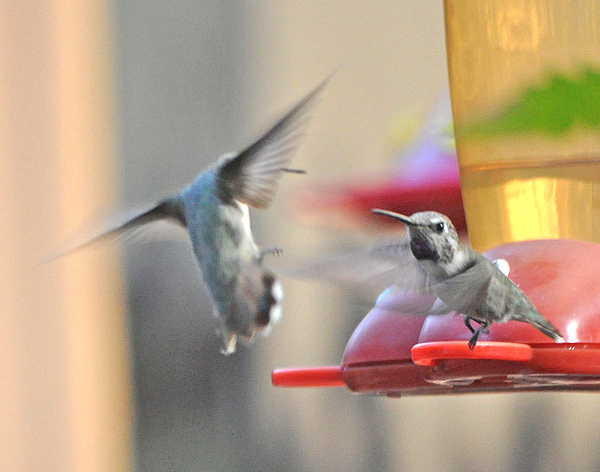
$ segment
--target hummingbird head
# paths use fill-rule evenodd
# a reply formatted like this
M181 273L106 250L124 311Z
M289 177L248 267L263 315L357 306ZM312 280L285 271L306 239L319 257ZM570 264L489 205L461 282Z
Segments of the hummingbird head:
M378 214L391 217L399 220L406 224L410 241L411 250L416 259L421 261L426 260L447 264L451 262L456 251L460 246L459 239L455 228L449 218L442 214L434 211L421 212L415 213L409 217L390 211L377 209L373 209L372 212Z

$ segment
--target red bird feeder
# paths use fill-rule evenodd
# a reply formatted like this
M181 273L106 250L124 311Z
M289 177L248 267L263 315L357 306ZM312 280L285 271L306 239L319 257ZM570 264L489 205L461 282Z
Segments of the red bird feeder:
M425 208L442 213L450 218L459 232L466 232L466 221L464 211L457 162L449 157L445 162L441 163L426 176L413 179L410 166L418 164L410 161L405 174L393 175L381 182L366 183L362 182L344 183L329 182L304 192L297 209L298 213L310 216L321 221L324 215L343 215L345 225L351 220L364 224L373 224L371 208L383 208L409 215Z
M452 117L449 95L444 95L431 112L430 116L421 133L401 154L400 162L374 181L368 182L368 177L362 175L351 181L327 181L308 190L299 192L300 196L295 202L297 213L322 224L333 220L342 221L345 226L354 222L362 226L375 224L371 212L371 208L383 208L409 215L425 208L442 213L449 217L459 232L466 232L466 222L462 198L458 163L454 146L447 145L449 131L452 125ZM377 221L378 228L383 222Z
M513 321L491 327L489 335L481 337L474 350L469 350L467 343L471 333L464 327L462 315L451 313L447 315L420 318L375 307L358 326L348 343L340 366L298 369L281 369L273 372L273 384L277 386L346 386L354 392L366 394L382 394L390 396L531 390L600 390L600 263L600 245L572 240L537 240L506 244L489 251L485 255L491 259L505 259L510 267L509 277L524 291L536 306L564 335L566 343L556 343L528 324Z

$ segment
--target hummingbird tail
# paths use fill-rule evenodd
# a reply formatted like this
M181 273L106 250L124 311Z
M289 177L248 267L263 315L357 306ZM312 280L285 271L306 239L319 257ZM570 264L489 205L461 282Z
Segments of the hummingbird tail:
M538 312L534 312L529 318L528 316L527 322L549 337L553 339L558 342L564 342L564 337L560 332L551 322Z
M183 204L178 197L164 199L160 202L149 209L135 212L133 216L118 217L119 223L111 225L113 227L92 237L82 238L84 242L78 242L70 244L66 249L60 250L41 261L38 265L47 263L73 252L91 245L98 242L112 238L119 237L125 234L133 232L145 224L160 220L165 220L172 221L185 227L187 226Z
M214 311L219 324L217 331L223 339L224 346L221 352L227 356L235 351L238 338L246 344L250 344L254 340L255 334L259 333L264 337L269 335L274 325L281 318L283 293L281 284L270 272L262 270L259 266L252 266L246 268L240 275L237 281L234 293L226 302L226 306Z
M262 283L262 287L256 298L256 308L254 318L254 323L257 329L265 338L271 332L273 325L280 320L282 312L282 308L283 290L281 284L271 272L263 271L261 275Z

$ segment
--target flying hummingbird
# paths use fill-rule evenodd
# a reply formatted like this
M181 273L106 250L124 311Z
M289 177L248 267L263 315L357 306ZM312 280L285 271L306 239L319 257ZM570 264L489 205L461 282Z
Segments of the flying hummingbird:
M254 240L250 226L249 207L263 209L270 205L283 172L302 173L306 172L287 167L295 153L306 126L313 103L331 76L318 85L257 140L241 151L222 155L216 163L199 174L197 178L179 193L162 200L148 210L138 214L124 223L86 242L48 259L53 259L102 239L137 229L142 225L163 219L187 228L199 266L214 303L214 314L217 321L217 333L221 335L224 343L221 352L227 356L235 351L238 337L245 341L251 341L257 332L266 336L281 316L282 286L272 273L262 266L264 255L281 253L279 248L259 248Z
M398 219L407 226L409 241L394 248L395 257L402 259L408 267L413 266L414 272L410 279L396 282L400 287L409 285L416 291L422 292L431 290L439 300L427 313L438 314L455 311L465 315L465 324L472 334L468 347L473 350L481 333L488 333L488 328L494 323L501 323L513 320L529 323L546 335L559 342L564 342L564 338L555 326L540 313L524 293L497 266L475 250L462 244L452 223L445 215L433 211L415 213L409 217L386 210L372 209L374 213ZM476 330L471 324L472 320L480 325ZM407 257L409 250L413 257Z

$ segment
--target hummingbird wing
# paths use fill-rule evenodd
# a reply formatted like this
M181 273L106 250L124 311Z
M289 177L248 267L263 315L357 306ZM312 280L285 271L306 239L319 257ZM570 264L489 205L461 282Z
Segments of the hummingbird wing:
M398 241L378 242L368 249L356 250L320 259L302 266L286 274L292 277L303 279L324 279L371 287L382 293L378 296L375 306L380 310L388 310L401 314L416 316L443 315L453 310L442 302L432 289L430 280L413 255L408 240Z
M448 279L432 285L433 290L440 300L453 310L463 314L468 314L471 308L480 305L486 295L487 291L492 279L492 269L496 268L482 256L473 265L460 273Z
M385 290L377 299L375 306L378 310L392 311L396 313L417 316L424 316L445 314L451 311L453 311L442 302L433 291L425 291L421 293L413 293L395 285Z
M279 180L284 172L302 172L287 168L298 147L300 140L304 133L316 97L329 81L330 75L303 98L282 118L260 138L248 147L221 165L217 172L226 197L235 199L250 206L257 208L265 208L271 203Z
M119 215L115 218L117 222L110 225L110 229L91 237L82 238L78 238L78 242L70 244L66 249L60 250L44 259L40 264L45 264L68 254L103 240L124 236L128 234L132 234L143 225L160 220L165 220L186 227L186 220L183 205L179 199L175 198L168 198L148 208L142 210L130 211L125 215Z
M391 287L381 294L376 304L377 307L419 316L441 315L454 311L465 314L474 306L479 306L483 301L492 280L492 276L496 266L501 265L504 270L508 271L507 264L504 260L489 262L482 256L477 262L459 274L441 282L430 282L431 293L412 294L398 286ZM435 300L431 302L431 294Z
M286 273L291 277L303 279L324 279L370 286L381 291L391 286L395 286L398 290L415 293L424 293L430 290L427 275L413 255L408 241L377 243L369 248L351 251L318 259Z

